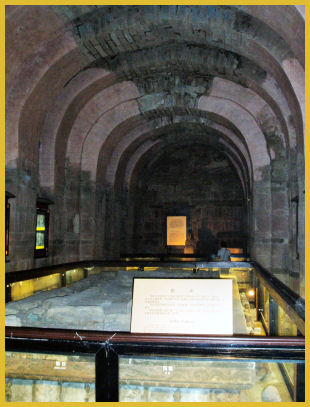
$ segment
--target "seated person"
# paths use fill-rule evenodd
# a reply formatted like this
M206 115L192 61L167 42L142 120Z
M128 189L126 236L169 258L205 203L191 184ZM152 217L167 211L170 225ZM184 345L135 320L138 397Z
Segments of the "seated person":
M221 249L218 251L217 256L219 260L217 261L230 261L231 252L227 249L227 245L226 242L222 241L221 244Z
M187 238L185 242L184 253L185 254L194 254L196 249L196 243L193 237L191 232L189 232Z

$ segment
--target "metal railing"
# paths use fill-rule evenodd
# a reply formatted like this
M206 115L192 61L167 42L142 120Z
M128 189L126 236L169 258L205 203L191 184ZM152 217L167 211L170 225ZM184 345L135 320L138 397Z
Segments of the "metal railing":
M215 358L229 362L234 359L241 360L266 360L279 363L286 362L295 362L297 367L294 386L292 393L294 401L304 401L305 396L304 375L305 338L291 337L280 338L275 337L233 336L175 335L143 334L134 334L119 332L106 332L23 328L6 327L6 351L37 352L77 354L93 354L95 358L95 371L96 401L107 402L114 402L119 401L119 357L124 355L163 356L198 356L208 358Z

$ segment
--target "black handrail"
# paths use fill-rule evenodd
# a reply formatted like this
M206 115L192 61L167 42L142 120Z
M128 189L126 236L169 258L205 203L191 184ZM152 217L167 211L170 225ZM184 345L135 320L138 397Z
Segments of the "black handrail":
M124 354L142 353L169 354L183 354L232 356L242 358L267 358L271 360L285 359L303 362L305 357L305 339L301 337L259 337L244 335L221 336L217 335L192 335L170 334L137 334L126 332L89 331L64 329L11 327L5 327L5 333L6 351L65 352L95 353L106 346Z
M278 304L291 318L298 328L303 335L305 334L305 300L293 291L277 278L269 272L256 262L251 262L254 272L257 277L261 282L268 290L270 294Z
M203 347L228 348L240 349L246 347L258 349L266 349L273 348L277 352L283 350L288 350L296 351L295 359L303 360L305 348L305 338L292 336L279 337L240 335L241 334L227 335L206 335L198 334L194 335L174 334L165 334L135 333L116 331L101 331L66 329L41 328L5 326L5 338L9 343L21 341L21 339L46 343L50 340L55 340L82 344L87 342L98 343L109 342L109 344L119 345L156 345L177 346L182 345L190 347L202 346Z
M304 373L305 339L298 337L256 337L235 335L231 336L177 335L147 334L134 334L119 332L107 332L45 329L37 328L26 328L6 327L6 351L62 353L81 353L94 354L96 370L95 376L96 396L96 402L119 402L119 357L124 355L163 356L187 356L191 355L212 358L246 360L268 360L276 362L286 361L297 363L297 373L295 378L294 401L304 401L305 388L304 383Z

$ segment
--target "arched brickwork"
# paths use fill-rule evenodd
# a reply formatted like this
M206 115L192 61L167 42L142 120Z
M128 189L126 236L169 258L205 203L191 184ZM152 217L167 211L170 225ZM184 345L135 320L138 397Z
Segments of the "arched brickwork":
M6 188L16 195L12 208L11 239L11 262L6 265L8 271L80 259L119 256L120 233L127 233L126 226L113 226L113 222L122 223L134 189L142 176L146 163L172 146L179 146L187 138L222 150L233 164L248 202L248 220L250 255L289 282L288 276L292 270L300 275L300 293L304 291L304 103L304 10L300 6L6 6ZM51 222L49 258L33 260L35 205L37 197L44 195L55 201ZM299 237L300 257L296 259L294 209L290 202L295 196L299 196ZM131 246L129 232L126 245Z

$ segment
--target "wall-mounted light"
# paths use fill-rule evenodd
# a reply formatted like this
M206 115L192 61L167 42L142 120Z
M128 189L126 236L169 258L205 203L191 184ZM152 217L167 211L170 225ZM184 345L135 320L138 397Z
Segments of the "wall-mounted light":
M253 288L249 288L251 289L248 289L246 293L247 297L251 298L249 299L254 299L255 295L255 290Z

